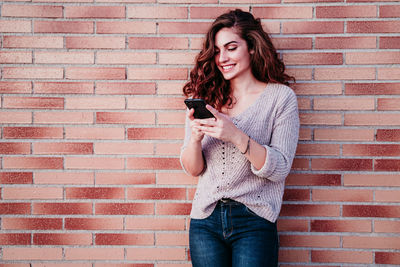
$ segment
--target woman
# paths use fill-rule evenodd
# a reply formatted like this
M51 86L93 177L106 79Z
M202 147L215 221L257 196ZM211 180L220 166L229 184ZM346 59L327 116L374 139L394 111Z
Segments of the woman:
M193 266L221 267L228 266L249 266L253 267L278 266L278 239L276 222L281 207L285 179L290 170L297 144L299 127L299 121L296 96L287 84L293 78L285 74L285 68L278 56L267 33L263 31L260 21L247 12L236 10L222 15L215 20L207 34L203 48L196 60L195 66L190 75L190 81L182 88L186 96L203 99L208 103L207 108L216 117L207 119L194 119L194 109L189 110L187 114L185 139L181 154L181 161L184 171L193 176L200 176L192 207L190 229L190 252Z

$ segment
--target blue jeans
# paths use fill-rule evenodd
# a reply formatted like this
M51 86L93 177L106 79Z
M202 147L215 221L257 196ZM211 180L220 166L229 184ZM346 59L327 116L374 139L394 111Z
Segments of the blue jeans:
M272 223L258 216L251 211L244 205L235 201L229 201L225 203L220 201L211 215L204 219L191 219L189 235L190 251L191 260L194 267L257 267L278 266L278 256L279 244L276 223Z

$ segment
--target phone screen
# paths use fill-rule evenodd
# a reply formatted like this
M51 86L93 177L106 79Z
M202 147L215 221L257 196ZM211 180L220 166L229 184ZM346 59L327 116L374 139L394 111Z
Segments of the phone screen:
M186 105L189 109L193 108L194 110L194 117L198 119L201 119L210 118L214 117L212 113L206 108L206 102L202 99L185 99L184 101Z

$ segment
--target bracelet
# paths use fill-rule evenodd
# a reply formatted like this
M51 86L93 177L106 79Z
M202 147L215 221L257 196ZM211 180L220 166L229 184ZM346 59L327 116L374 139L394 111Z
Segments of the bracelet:
M241 154L246 154L248 151L250 147L250 136L248 136L248 139L246 149L243 153L242 151Z

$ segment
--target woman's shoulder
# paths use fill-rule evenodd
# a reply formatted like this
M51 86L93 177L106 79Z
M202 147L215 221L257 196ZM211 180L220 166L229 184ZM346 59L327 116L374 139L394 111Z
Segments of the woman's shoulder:
M277 98L279 102L282 101L286 101L289 99L297 99L295 92L288 86L283 84L277 83L269 83L267 87L266 86L267 95L273 95Z

